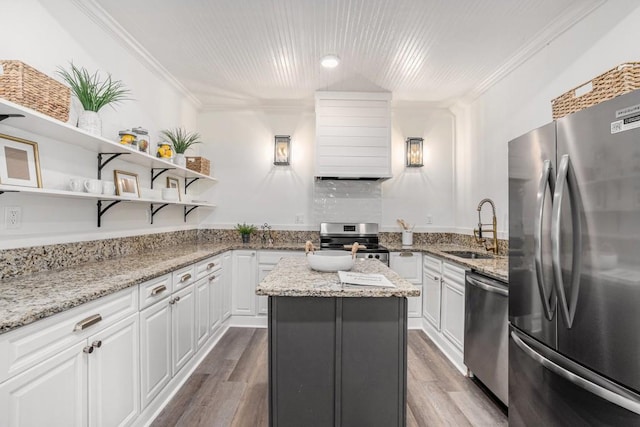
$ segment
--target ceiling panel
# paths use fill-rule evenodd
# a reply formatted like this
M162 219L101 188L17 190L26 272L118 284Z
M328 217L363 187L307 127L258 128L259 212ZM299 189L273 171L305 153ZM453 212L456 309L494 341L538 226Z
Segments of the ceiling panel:
M446 103L468 93L492 76L513 56L556 23L573 24L563 18L588 4L598 4L597 0L304 0L93 0L152 56L206 106L261 103L312 99L315 90L390 90L396 100ZM319 57L329 53L338 54L343 62L335 70L325 70L319 64ZM565 29L555 25L558 33Z

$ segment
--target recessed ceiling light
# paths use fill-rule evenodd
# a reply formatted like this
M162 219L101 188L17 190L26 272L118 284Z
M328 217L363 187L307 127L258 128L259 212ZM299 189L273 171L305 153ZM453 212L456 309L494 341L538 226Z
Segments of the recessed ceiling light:
M321 65L326 68L335 68L340 62L340 58L336 55L330 54L332 55L325 55L325 56L321 58Z

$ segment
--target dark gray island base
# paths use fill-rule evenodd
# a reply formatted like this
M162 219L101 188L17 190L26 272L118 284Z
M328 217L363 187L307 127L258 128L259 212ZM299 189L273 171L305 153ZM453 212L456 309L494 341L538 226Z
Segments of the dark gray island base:
M386 427L406 425L407 333L407 301L405 297L369 298L269 297L269 341L270 427L325 426L349 426Z
M357 262L352 271L384 274L397 288L368 288L340 285L336 273L321 273L309 270L304 259L292 259L284 258L257 288L258 295L269 295L269 407L270 427L356 426L377 427L406 426L407 354L407 296L419 296L419 290L376 260Z

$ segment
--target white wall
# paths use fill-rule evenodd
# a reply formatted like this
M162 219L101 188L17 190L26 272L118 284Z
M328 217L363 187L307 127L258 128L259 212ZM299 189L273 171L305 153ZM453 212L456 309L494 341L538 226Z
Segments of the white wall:
M636 42L640 37L640 3L634 0L619 0L606 3L544 48L473 102L466 105L457 105L452 109L457 117L458 126L455 181L456 193L456 226L460 232L469 233L477 222L477 203L487 196L496 202L498 224L501 236L505 238L508 227L508 190L507 145L509 140L551 121L551 100L572 88L581 84L623 62L636 61L640 58L640 45Z
M131 89L134 100L123 103L114 109L107 107L101 111L104 137L118 139L117 131L141 125L151 131L153 149L157 140L158 129L182 125L194 130L196 125L196 106L178 89L142 62L118 41L88 18L69 0L51 2L31 0L3 2L0 17L0 38L5 41L0 47L0 58L21 60L48 75L55 77L58 66L68 67L69 60L92 71L99 69L102 73L110 72L115 79L121 80ZM96 202L26 196L6 193L0 197L0 248L27 246L34 244L63 242L122 235L129 235L196 227L198 220L197 215L191 216L187 224L183 223L181 209L169 206L159 214L153 226L149 225L147 219L148 205L120 204L106 214L103 227L96 228ZM96 155L89 151L67 147L64 142L13 129L7 121L0 125L0 133L9 134L38 142L44 187L65 189L69 176L96 177ZM103 176L112 177L113 168L139 173L141 187L149 187L149 170L118 160L106 168ZM4 229L4 209L7 205L22 207L22 227L17 230Z
M212 161L213 175L220 180L206 192L204 197L220 206L202 220L205 227L230 227L241 221L260 225L266 222L277 228L317 230L319 221L341 217L339 209L344 209L344 218L355 219L352 203L334 205L324 219L316 203L314 211L314 162L315 118L312 110L289 108L233 111L205 111L198 116L198 128L208 145L200 147L201 153ZM453 116L444 110L402 110L394 110L392 122L392 146L393 178L381 184L381 201L377 204L368 198L363 206L380 211L362 215L364 219L378 218L384 230L400 230L395 219L403 218L421 230L447 231L454 226L452 213L453 203L453 125ZM425 137L425 167L418 169L404 168L404 139L409 136ZM273 165L273 137L278 133L292 136L292 165L287 167ZM304 218L301 224L296 223L296 216ZM427 224L428 215L432 220L432 225Z

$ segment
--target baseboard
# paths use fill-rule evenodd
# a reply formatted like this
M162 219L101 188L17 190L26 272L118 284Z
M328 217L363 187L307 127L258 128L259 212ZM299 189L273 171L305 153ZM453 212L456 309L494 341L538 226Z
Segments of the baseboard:
M422 318L418 318L410 317L408 319L407 325L408 323L408 329L415 330L422 330L423 328L422 322Z
M198 352L167 384L163 389L149 404L139 415L132 425L138 427L148 427L176 394L210 352L218 343L222 336L226 333L230 326L230 318L221 325L221 326L209 339L206 344Z
M235 327L258 328L266 328L268 324L268 316L264 315L252 316L243 316L233 315L230 319L229 327Z
M426 319L422 319L422 329L425 333L444 355L449 359L459 372L466 376L468 372L467 368L464 364L463 357L464 357L462 352L445 338Z

